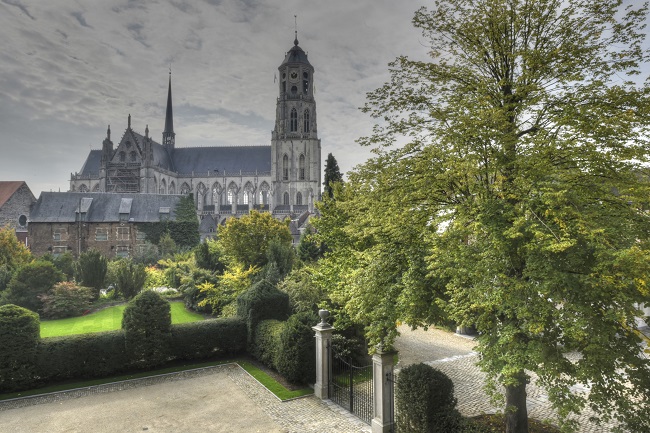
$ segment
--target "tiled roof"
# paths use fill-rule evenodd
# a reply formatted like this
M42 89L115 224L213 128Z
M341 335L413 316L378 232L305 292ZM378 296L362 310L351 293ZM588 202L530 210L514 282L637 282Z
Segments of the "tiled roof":
M101 163L102 150L91 150L79 174L83 176L88 177L95 178L99 176L99 172Z
M11 197L25 182L23 181L0 181L0 207L4 205Z
M83 220L89 222L115 222L120 221L120 210L125 210L124 203L130 199L131 203L128 221L133 222L155 222L160 220L160 208L170 208L169 219L175 219L175 207L183 196L177 195L104 193L58 192L43 192L33 207L30 213L30 222L75 222L77 218L77 211L81 208L85 213Z

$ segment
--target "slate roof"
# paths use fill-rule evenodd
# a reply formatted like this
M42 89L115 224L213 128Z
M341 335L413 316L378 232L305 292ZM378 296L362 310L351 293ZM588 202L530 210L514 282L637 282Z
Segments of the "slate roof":
M164 169L173 171L173 164L165 147L156 141L152 140L153 160L153 165L164 168ZM136 139L141 149L145 148L144 147L144 143L145 137L142 135L134 131L131 131L133 135Z
M101 163L102 150L91 150L81 170L78 174L85 177L95 178L99 176L99 171Z
M75 222L77 218L77 212L80 206L82 211L87 210L83 220L89 222L120 222L120 209L125 210L124 203L131 199L130 211L128 217L128 221L138 223L159 221L161 208L168 208L169 219L175 219L175 209L182 197L181 195L137 194L102 193L62 192L42 192L30 213L30 223L49 222Z
M215 171L231 173L244 172L271 172L271 146L243 146L237 147L233 146L223 147L208 147L176 148L173 153L173 163L177 173L183 174L215 172Z
M281 66L290 63L303 63L307 64L311 66L308 60L307 55L298 45L297 38L294 42L294 46L288 51L284 60Z
M13 195L25 182L23 181L0 181L0 207L2 207Z

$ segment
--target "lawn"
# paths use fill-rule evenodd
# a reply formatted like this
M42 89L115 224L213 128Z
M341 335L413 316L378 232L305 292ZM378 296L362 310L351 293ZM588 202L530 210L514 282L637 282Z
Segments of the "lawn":
M113 306L85 316L56 320L42 321L40 325L41 338L101 332L120 329L123 312L126 305ZM201 315L186 310L183 302L170 302L171 306L172 324L186 323L203 320Z

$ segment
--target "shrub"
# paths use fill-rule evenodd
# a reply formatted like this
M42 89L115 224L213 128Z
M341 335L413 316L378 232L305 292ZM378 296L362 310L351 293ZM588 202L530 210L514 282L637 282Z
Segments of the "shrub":
M115 281L118 292L126 299L131 299L139 293L144 286L147 276L144 265L140 264L136 264L132 261L128 259L119 259L115 274Z
M169 356L169 345L171 334L171 315L169 303L154 291L145 291L131 300L125 309L122 320L122 328L125 332L126 346L133 364L138 367L150 367L162 364Z
M89 309L94 296L93 290L87 287L79 286L72 282L60 282L55 285L51 291L47 294L40 297L43 304L42 311L43 317L51 319L57 319L82 315L85 311Z
M245 351L246 345L246 325L244 321L238 318L229 318L227 319L213 319L189 323L174 325L171 330L171 354L175 359L184 360L191 360L211 358L216 356L235 355Z
M287 294L280 291L265 279L256 284L237 298L237 315L246 320L249 333L248 342L252 344L256 327L263 320L275 319L276 320L286 320L289 316L290 312L289 299Z
M456 408L456 400L453 393L453 383L450 378L440 371L430 366L421 363L408 366L401 370L397 381L396 398L397 425L399 433L453 433L461 431L461 417Z
M250 354L267 366L277 370L276 363L279 352L279 339L284 326L284 322L272 319L261 321L256 328L254 334L254 341L249 350Z
M80 378L86 379L112 375L126 370L129 364L129 357L125 349L125 333L121 330L104 332L42 339L39 345L37 365L40 377L49 382Z
M319 321L317 316L312 313L299 313L293 315L285 322L279 336L278 352L275 364L278 372L291 382L302 383L314 383L315 379L316 361L314 335L312 328Z
M24 308L14 305L5 305L0 307L0 391L6 392L26 388L35 384L36 378L34 362L40 334L39 318L37 314Z
M8 286L7 300L11 303L27 308L33 311L37 311L41 308L42 303L38 296L45 295L58 282L63 281L64 277L62 273L49 261L38 260L22 266L13 276Z
M104 286L108 267L106 258L97 250L90 250L80 254L79 258L75 266L75 278L81 285L92 288L94 299L98 299L101 290Z

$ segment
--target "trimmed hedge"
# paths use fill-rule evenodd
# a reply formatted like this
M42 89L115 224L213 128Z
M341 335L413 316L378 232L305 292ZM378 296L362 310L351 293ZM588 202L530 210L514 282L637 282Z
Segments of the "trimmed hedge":
M0 391L12 391L31 386L36 375L36 369L34 365L40 336L39 315L25 308L15 305L9 304L0 307Z
M261 280L237 298L237 315L246 320L248 328L248 337L249 349L253 352L256 350L253 343L255 338L255 331L259 323L264 320L286 320L291 313L289 298L287 294L279 290L270 282L266 280Z
M408 366L401 370L397 380L396 399L397 425L399 433L454 433L462 431L462 418L456 407L457 400L454 396L454 386L452 380L444 373L428 365L421 363Z
M136 296L125 308L122 320L122 328L125 332L126 347L131 357L132 364L139 367L151 367L161 365L169 358L171 330L171 308L169 302L163 299L161 295L153 291L145 291Z
M86 379L107 376L124 371L128 368L130 357L126 349L126 342L124 330L97 333L48 338L40 340L37 366L41 380L46 383L71 379Z
M180 360L191 360L204 359L224 355L236 355L245 351L246 347L247 330L245 322L239 318L220 318L176 325L172 325L171 336L171 357Z
M310 313L300 313L290 317L287 321L283 322L276 320L267 320L260 322L256 328L252 354L261 362L277 371L289 381L296 383L313 383L315 379L315 348L313 332L311 328L317 321L315 315Z

